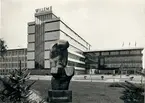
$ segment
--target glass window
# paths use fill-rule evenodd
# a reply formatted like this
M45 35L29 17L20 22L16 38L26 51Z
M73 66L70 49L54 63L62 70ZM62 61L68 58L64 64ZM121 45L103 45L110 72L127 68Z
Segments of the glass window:
M124 55L125 54L129 54L129 51L120 51L120 54Z
M112 55L118 55L120 53L118 51L114 51L109 53Z
M130 54L141 54L141 51L139 50L134 50L130 51Z
M84 68L85 68L85 64L78 63L70 61L68 61L68 65L71 66L79 67Z
M35 44L33 43L28 43L28 51L34 50L35 48Z
M105 62L121 62L119 63L128 62L135 62L139 61L139 63L142 59L141 58L143 57L139 56L126 56L124 57L105 57Z
M102 52L101 55L109 55L109 52Z
M85 62L85 59L76 55L72 54L73 53L68 53L68 57L74 59L84 62Z

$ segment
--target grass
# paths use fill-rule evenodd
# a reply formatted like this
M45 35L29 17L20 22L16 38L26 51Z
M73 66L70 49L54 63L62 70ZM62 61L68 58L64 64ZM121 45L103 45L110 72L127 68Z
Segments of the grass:
M107 83L101 83L97 82L93 83L89 82L71 82L70 85L70 91L71 89L73 93L72 98L73 96L73 102L71 103L125 103L120 99L121 93L123 88L111 87L108 86L111 84ZM34 89L40 92L43 97L47 98L49 88L50 90L51 88L51 86L50 81L44 81L40 80L42 81L38 81L31 87Z

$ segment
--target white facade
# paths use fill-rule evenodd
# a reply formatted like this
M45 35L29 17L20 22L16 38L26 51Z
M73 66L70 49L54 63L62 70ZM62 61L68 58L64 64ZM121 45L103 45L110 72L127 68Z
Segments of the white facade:
M90 44L88 43L75 32L57 17L51 12L53 11L47 12L49 11L45 12L43 11L35 14L35 22L28 23L28 63L28 69L35 68L36 64L35 62L39 60L40 57L41 61L41 66L46 69L50 69L50 55L49 57L51 46L59 40L62 39L62 40L66 40L69 42L70 46L68 50L69 51L68 62L68 66L73 66L78 70L82 72L86 71L85 70L85 60L84 62L85 57L83 55L83 51L89 50L90 48ZM43 44L42 43L39 50L38 46L39 46L38 44L42 42ZM39 62L36 63L39 65ZM43 48L44 46L44 50ZM37 56L37 60L36 58ZM42 35L44 36L41 36Z
M28 46L28 51L34 51L35 49L35 43L29 43Z
M31 25L33 26L28 26L28 33L30 34L31 33L35 33L35 25Z
M44 40L46 41L49 40L47 41L52 40L58 40L59 38L59 36L60 32L58 31L54 31L56 32L46 32L45 35Z
M59 23L60 22L48 22L50 23L46 23L45 26L45 31L49 31L58 30L60 28Z
M33 52L28 52L27 55L27 59L30 60L34 60L35 58L35 53Z
M35 42L35 35L34 34L32 35L28 35L28 42Z
M28 34L27 41L28 39L27 50L27 68L30 69L36 68L35 67L35 22L31 22L29 23L28 24Z
M34 63L35 65L34 60L30 61L27 61L27 67L28 69L35 68L35 67Z

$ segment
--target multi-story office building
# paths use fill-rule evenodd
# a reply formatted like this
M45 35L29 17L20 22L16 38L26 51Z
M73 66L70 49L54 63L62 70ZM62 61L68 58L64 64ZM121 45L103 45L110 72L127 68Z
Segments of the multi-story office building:
M4 54L4 58L0 57L0 75L5 74L7 74L11 71L15 69L16 69L20 68L20 60L21 62L21 68L28 68L27 67L26 63L27 61L27 49L25 48L21 49L8 49L5 55Z
M141 71L143 68L142 61L143 55L142 50L143 52L143 48L129 48L127 49L118 49L108 50L104 50L90 51L84 52L85 55L87 60L86 61L86 67L88 68L88 72L90 70L95 71L99 73L118 73L122 72L120 73L131 74L135 74L137 70L138 71Z
M59 40L61 39L66 40L69 42L70 46L68 49L69 54L68 57L68 66L74 66L76 71L75 70L76 74L81 74L88 73L91 71L95 71L99 73L112 73L114 72L119 73L120 71L123 73L127 73L131 74L136 72L137 71L142 69L142 56L143 56L142 52L143 48L118 49L110 50L104 50L90 51L90 44L79 35L67 25L58 17L52 12L52 8L50 7L51 8L36 9L35 15L35 20L31 22L28 23L28 44L27 49L14 49L8 50L7 54L5 55L5 59L0 58L0 73L5 75L8 71L19 68L19 60L21 60L21 67L24 68L26 67L31 70L31 74L50 74L50 57L49 57L51 46Z
M52 7L48 8L38 9L36 9L35 17L35 21L31 22L28 23L28 44L27 61L27 67L30 69L36 69L34 70L42 69L46 69L50 70L50 63L49 59L50 59L49 55L51 47L51 45L55 43L59 40L61 39L66 40L69 42L70 46L68 50L69 51L68 62L68 66L74 66L76 70L76 74L81 74L85 73L85 58L83 54L83 51L90 50L90 44L79 35L67 25L58 17L52 12Z

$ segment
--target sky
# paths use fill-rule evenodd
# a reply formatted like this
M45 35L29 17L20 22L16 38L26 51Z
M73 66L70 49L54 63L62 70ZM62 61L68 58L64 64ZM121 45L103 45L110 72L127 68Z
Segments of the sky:
M0 17L0 38L3 38L6 42L9 48L26 48L27 46L27 23L31 21L34 21L34 15L35 9L40 8L52 6L52 9L55 14L59 17L68 25L82 37L92 45L92 50L103 49L109 49L122 48L126 47L128 48L135 47L135 41L136 43L136 47L145 47L145 0L1 0ZM145 56L145 49L143 52ZM122 47L123 42L124 46ZM145 60L145 57L142 59Z

